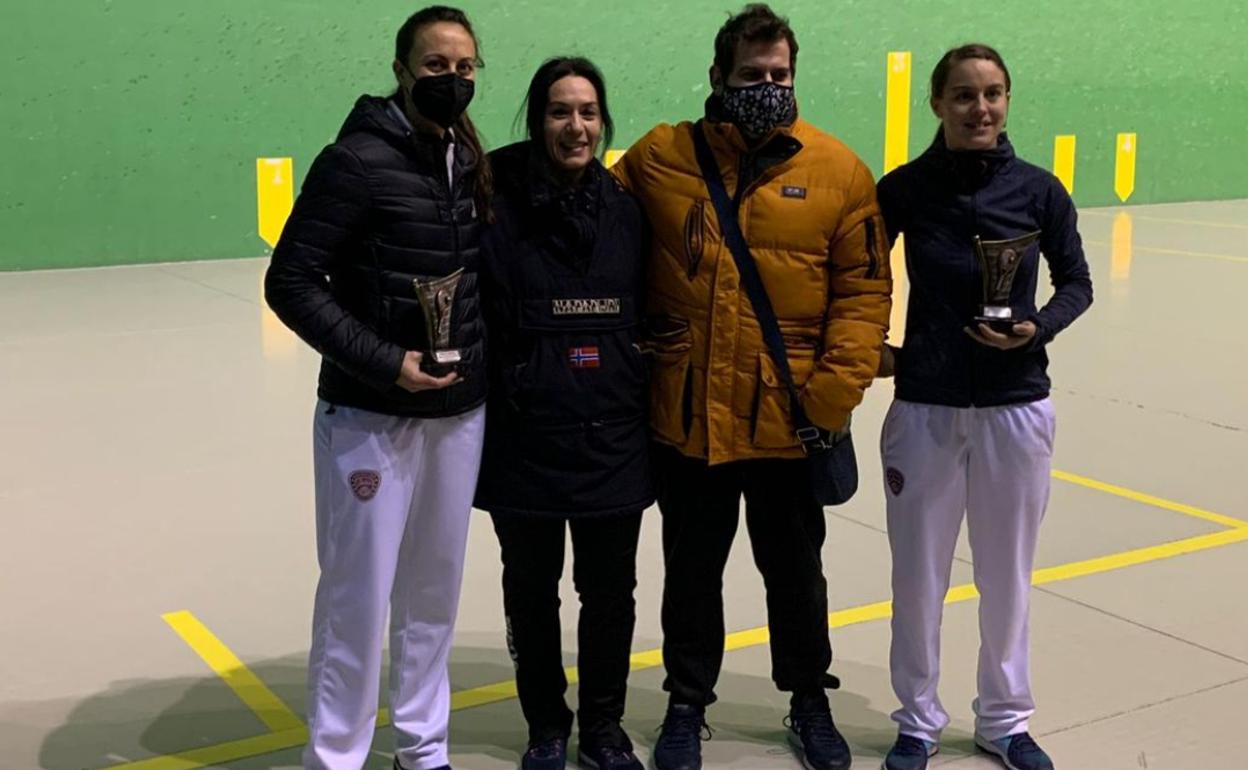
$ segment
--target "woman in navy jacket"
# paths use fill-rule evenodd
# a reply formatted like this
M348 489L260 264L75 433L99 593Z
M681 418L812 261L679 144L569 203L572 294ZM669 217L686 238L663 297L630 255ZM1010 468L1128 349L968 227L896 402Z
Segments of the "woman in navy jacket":
M891 239L904 234L910 292L904 347L886 350L881 374L896 374L895 400L884 423L882 449L893 572L893 636L890 659L893 685L902 707L892 714L901 735L883 765L888 770L921 770L950 720L937 695L941 615L962 517L966 515L980 605L981 643L975 708L977 745L1016 770L1052 769L1051 761L1028 734L1028 720L1034 710L1029 678L1028 625L1030 581L1038 532L1048 499L1054 427L1046 346L1092 303L1092 289L1071 199L1055 176L1016 157L1004 130L1010 97L1010 76L999 54L985 45L969 45L947 52L932 74L931 105L942 127L926 153L882 178L877 191ZM981 251L1017 270L1007 299L988 301ZM1040 256L1047 261L1056 293L1041 309L1034 304ZM986 304L1012 309L1008 321L984 322Z
M502 552L504 601L510 650L516 666L519 701L529 726L529 746L521 763L524 770L562 770L574 714L566 706L559 612L566 532L570 528L574 558L573 581L581 601L578 635L580 759L585 766L616 770L641 770L621 727L634 621L635 562L642 512L653 500L648 467L644 369L638 344L638 320L645 224L639 207L596 160L597 149L610 143L612 124L600 71L583 58L560 58L547 61L534 75L527 98L528 140L490 154L496 182L493 210L496 219L482 243L482 298L489 338L487 362L490 383L484 456L475 505L491 514Z

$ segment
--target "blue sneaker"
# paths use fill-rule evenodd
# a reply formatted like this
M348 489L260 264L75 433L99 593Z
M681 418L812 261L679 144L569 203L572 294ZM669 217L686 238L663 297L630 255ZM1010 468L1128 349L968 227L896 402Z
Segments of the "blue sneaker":
M852 760L851 750L835 725L829 710L826 706L803 714L793 709L788 717L789 739L806 770L845 770L850 767Z
M996 757L1009 770L1054 770L1054 766L1050 758L1035 742L1026 731L993 741L976 734L975 739L976 746L981 750Z
M705 710L697 706L675 703L669 705L659 735L652 752L652 760L656 770L702 770L701 743L704 739L704 731L709 732L705 719Z
M886 756L882 766L882 770L926 770L929 758L937 753L938 745L909 735L899 734L897 740Z
M564 770L566 766L566 757L567 751L566 740L562 738L555 738L530 745L523 756L520 765L521 770Z

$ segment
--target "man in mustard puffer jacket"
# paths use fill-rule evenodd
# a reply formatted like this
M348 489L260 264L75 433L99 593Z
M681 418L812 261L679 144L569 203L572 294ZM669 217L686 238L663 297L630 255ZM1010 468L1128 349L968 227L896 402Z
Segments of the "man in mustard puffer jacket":
M791 740L809 768L824 770L848 767L851 753L833 723L824 689L832 657L827 624L827 589L820 558L826 529L790 413L788 391L775 366L721 230L695 156L691 130L704 130L730 194L739 206L739 220L780 323L791 368L806 414L828 432L842 429L875 374L889 318L891 283L885 234L869 169L844 144L798 117L793 88L798 43L787 21L764 5L751 5L729 20L718 33L710 76L714 89L701 124L659 125L635 144L612 170L641 202L654 228L647 272L650 345L654 358L650 413L663 532L666 572L662 614L669 708L653 755L658 770L698 770L705 707L712 703L724 649L722 574L737 527L742 494L754 557L766 585L774 682L791 694Z

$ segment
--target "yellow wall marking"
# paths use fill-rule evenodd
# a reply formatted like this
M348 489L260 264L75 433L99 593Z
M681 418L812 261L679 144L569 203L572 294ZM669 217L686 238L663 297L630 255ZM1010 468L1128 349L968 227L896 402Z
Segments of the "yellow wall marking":
M888 52L887 62L885 133L884 150L884 174L905 163L908 159L911 89L911 72L912 56L910 51L900 52Z
M1059 135L1055 137L1054 149L1053 172L1061 181L1068 193L1073 195L1075 187L1076 135Z
M293 206L293 163L291 158L258 158L256 162L257 178L258 224L258 234L272 249L276 245Z
M240 698L270 730L275 732L303 728L302 722L281 699L245 666L239 658L189 611L179 611L165 614L162 618Z
M1117 135L1116 152L1115 183L1114 190L1121 201L1126 202L1135 190L1137 146L1137 137L1135 133L1121 133Z
M888 336L890 344L900 347L904 342L904 333L907 316L909 286L908 281L908 272L906 268L904 234L899 234L890 252L890 266L893 279L892 305L890 313L890 322Z
M624 150L609 150L606 151L604 158L604 165L609 168L619 161L623 156L625 152Z
M1229 527L1225 530L1172 542L1033 571L1032 584L1038 586L1106 572L1248 541L1248 522L1133 490L1061 471L1053 471L1054 478L1098 491ZM130 763L113 765L101 770L195 770L299 747L307 742L307 731L280 701L262 684L258 685L296 722L295 726L256 737ZM219 646L213 655L215 670L235 657L188 613L172 613L164 617L193 648ZM516 696L515 681L507 681L452 693L452 710L456 711L509 700ZM833 629L890 618L892 613L891 602L883 601L829 613L829 624ZM769 629L764 626L728 634L724 649L733 650L766 644L770 639ZM655 649L632 654L630 668L634 671L655 668L662 664L661 650ZM978 594L972 583L951 587L946 596L945 604L955 604L975 599ZM201 629L188 637L171 618L177 619L184 625ZM379 728L390 723L388 711L380 709L377 722ZM575 682L575 667L567 670L571 682ZM210 655L200 652L207 662ZM211 641L205 645L204 634ZM229 658L219 656L222 650Z
M1132 215L1124 211L1118 214L1113 223L1111 246L1111 281L1120 282L1129 280L1133 254L1133 224Z

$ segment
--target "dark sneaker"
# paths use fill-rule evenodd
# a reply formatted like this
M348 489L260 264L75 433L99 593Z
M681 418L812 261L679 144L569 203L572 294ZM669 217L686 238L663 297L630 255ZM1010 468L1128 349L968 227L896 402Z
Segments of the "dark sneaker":
M701 707L682 704L670 704L667 710L659 737L653 749L652 758L656 770L702 770L701 742L710 737L710 732L705 720L705 710Z
M530 745L521 759L520 770L565 770L567 747L565 739L556 738Z
M996 757L1009 770L1054 770L1054 766L1050 758L1035 742L1027 731L993 741L988 740L979 735L975 735L976 746L981 750Z
M404 770L404 769L395 756L393 764L393 770ZM445 765L432 770L452 770L451 765Z
M596 746L592 744L581 744L578 750L578 761L580 765L588 770L644 770L644 766L631 751L623 748L607 746Z
M928 766L928 758L936 754L938 750L938 745L915 737L899 733L898 739L887 755L882 766L882 770L925 770Z
M850 767L852 760L851 752L846 742L835 726L829 708L824 708L811 711L792 711L786 721L788 727L790 741L807 770L845 770Z

